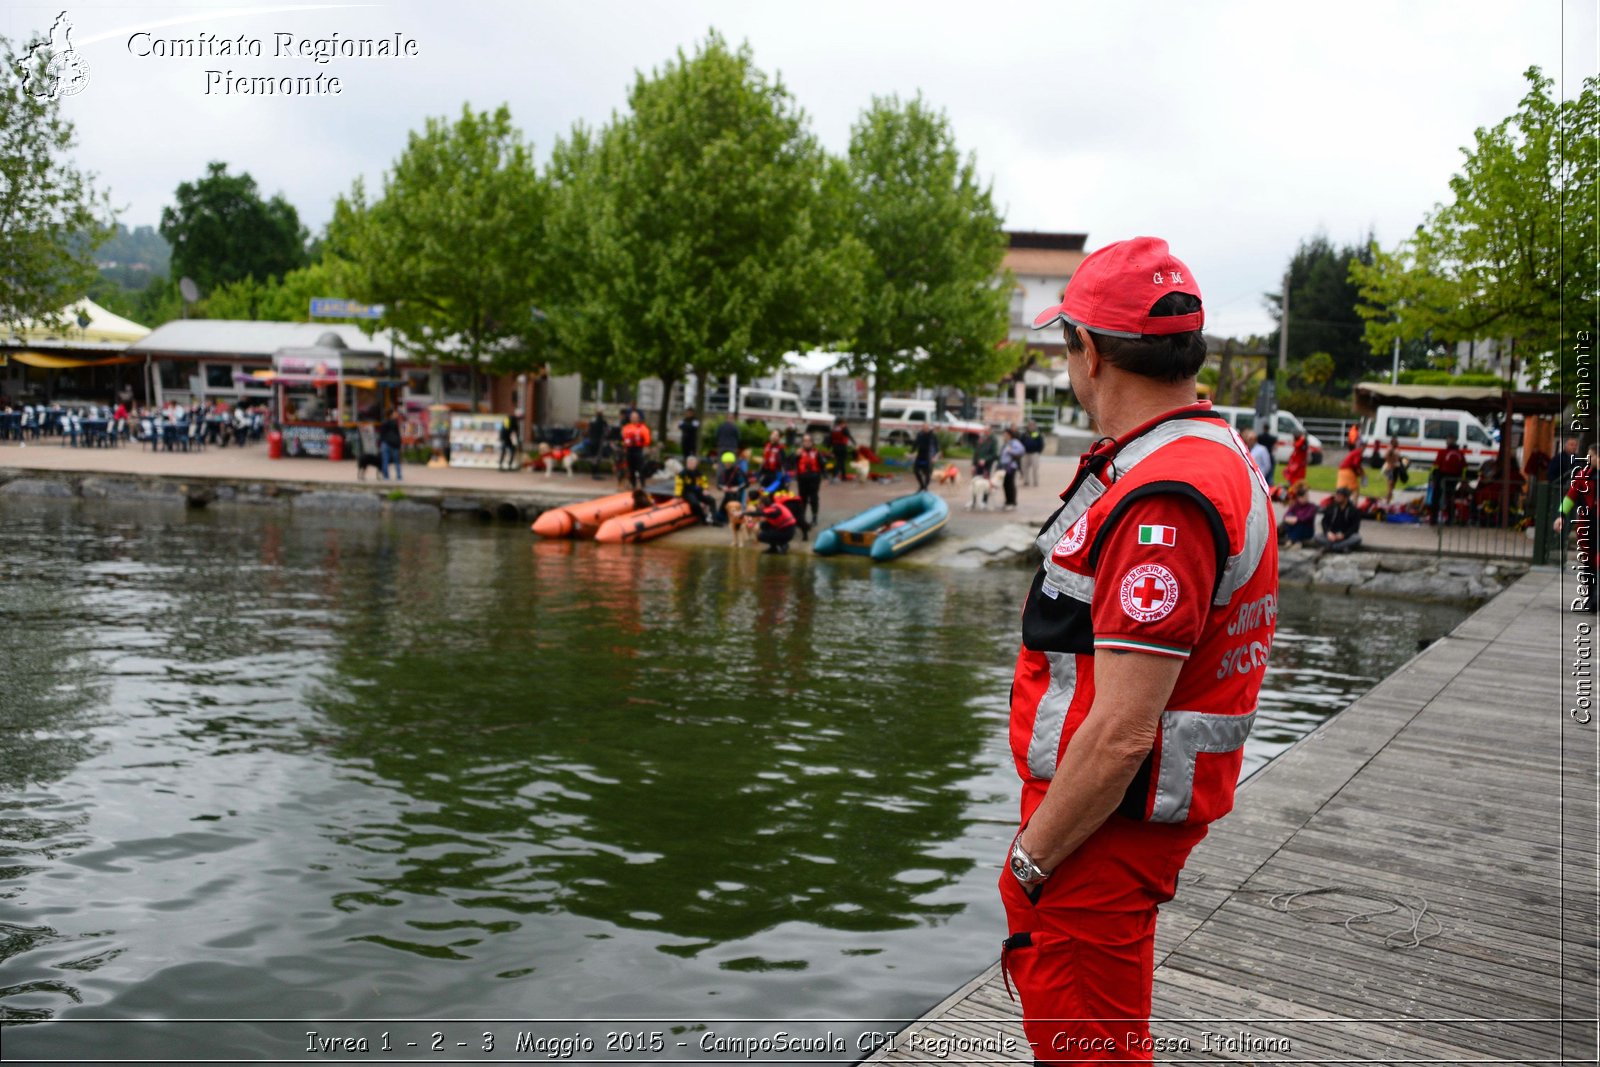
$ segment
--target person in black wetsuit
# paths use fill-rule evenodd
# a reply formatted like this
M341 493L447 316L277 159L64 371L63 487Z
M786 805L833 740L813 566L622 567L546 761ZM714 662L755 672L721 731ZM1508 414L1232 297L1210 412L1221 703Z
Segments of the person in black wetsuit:
M919 490L926 491L930 486L933 463L939 451L937 436L931 428L924 426L917 433L912 444L913 462L913 471L918 484Z
M587 458L590 463L592 479L599 480L601 477L599 464L606 446L608 426L602 410L597 408L594 415L587 428Z

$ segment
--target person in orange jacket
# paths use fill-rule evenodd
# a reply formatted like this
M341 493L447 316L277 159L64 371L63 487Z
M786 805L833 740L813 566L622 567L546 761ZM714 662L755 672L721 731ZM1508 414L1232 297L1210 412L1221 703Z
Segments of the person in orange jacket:
M650 430L643 420L641 412L636 408L631 411L630 421L623 425L621 432L622 442L625 452L625 461L630 488L644 488L644 452L651 444L652 440Z

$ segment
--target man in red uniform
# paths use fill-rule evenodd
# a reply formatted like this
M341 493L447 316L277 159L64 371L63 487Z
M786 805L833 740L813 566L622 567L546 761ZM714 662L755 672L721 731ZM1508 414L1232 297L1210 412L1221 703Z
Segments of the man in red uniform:
M624 451L627 474L630 487L637 489L643 488L645 480L644 469L645 450L650 447L652 440L650 430L643 420L642 413L636 408L631 411L629 419L621 428L621 437Z
M1444 448L1437 451L1434 459L1433 468L1436 485L1434 518L1442 514L1443 525L1450 525L1455 519L1455 502L1466 466L1466 459L1455 438L1449 437Z
M1274 631L1277 608L1277 549L1268 489L1230 425L1195 398L1195 375L1205 359L1201 294L1186 266L1158 239L1138 238L1104 247L1082 262L1059 304L1035 319L1035 328L1064 325L1072 389L1101 433L1037 540L1044 558L1026 597L1011 699L1010 739L1022 786L1021 823L1000 885L1009 923L1001 963L1022 999L1025 1029L1037 1061L1070 1064L1101 1061L1150 1062L1153 1050L1149 1029L1156 911L1175 891L1177 874L1210 822L1229 811Z

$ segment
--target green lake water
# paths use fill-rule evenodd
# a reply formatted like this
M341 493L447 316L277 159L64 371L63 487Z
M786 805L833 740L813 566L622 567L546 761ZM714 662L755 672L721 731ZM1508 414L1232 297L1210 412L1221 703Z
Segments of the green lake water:
M537 542L521 527L316 518L243 508L207 510L11 501L0 506L0 1009L9 1058L147 1055L144 1032L86 1020L202 1019L152 1045L181 1056L295 1056L307 1024L242 1031L224 1020L501 1020L638 1019L905 1020L923 1011L994 960L1004 928L993 883L1014 823L1016 781L1005 743L1005 706L1026 571L951 572L721 550ZM1254 770L1465 616L1459 609L1285 591L1270 675L1246 768Z

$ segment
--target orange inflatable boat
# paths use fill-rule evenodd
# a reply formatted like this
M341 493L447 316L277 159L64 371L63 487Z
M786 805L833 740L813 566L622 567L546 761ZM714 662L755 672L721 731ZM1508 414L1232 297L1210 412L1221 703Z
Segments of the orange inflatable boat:
M681 498L676 498L647 509L637 510L606 520L595 533L595 541L602 543L624 543L646 541L694 524L699 520L690 504Z
M549 538L581 538L594 537L597 531L607 520L638 510L632 492L625 492L605 496L579 503L559 507L543 512L532 525L532 533Z

